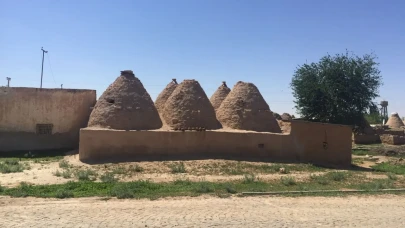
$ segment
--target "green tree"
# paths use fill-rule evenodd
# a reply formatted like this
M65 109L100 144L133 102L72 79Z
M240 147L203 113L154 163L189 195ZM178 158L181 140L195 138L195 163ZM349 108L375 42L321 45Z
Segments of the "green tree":
M377 57L372 54L367 54L361 57L351 54L347 50L345 54L339 54L332 56L328 54L320 59L318 63L305 64L298 67L295 71L291 84L295 100L296 108L301 117L308 120L340 124L357 125L361 125L364 119L364 115L373 105L372 100L378 96L378 90L382 83L382 77L378 68Z
M383 121L383 117L381 115L377 105L373 103L369 108L368 112L364 115L364 116L368 123L373 124L381 124Z

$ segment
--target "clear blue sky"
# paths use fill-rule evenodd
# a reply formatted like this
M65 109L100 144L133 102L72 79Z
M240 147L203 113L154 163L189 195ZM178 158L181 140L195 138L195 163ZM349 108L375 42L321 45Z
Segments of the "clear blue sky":
M120 70L132 69L154 99L172 78L198 80L209 97L224 80L231 88L238 80L256 83L273 111L294 113L294 104L289 84L295 68L301 64L318 60L325 54L343 53L347 49L359 55L372 52L378 55L384 82L380 92L381 98L390 101L389 112L398 112L405 117L405 0L347 0L337 1L315 0L158 0L81 0L35 0L0 0L0 85L6 85L5 77L12 77L11 86L39 87L40 81L42 46L49 51L49 59L45 55L44 78L44 87L53 88L63 83L65 88L83 88L96 89L98 96L119 76Z

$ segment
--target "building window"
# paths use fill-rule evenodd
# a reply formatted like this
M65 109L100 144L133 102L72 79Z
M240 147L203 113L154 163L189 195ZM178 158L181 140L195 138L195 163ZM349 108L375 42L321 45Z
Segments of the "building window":
M36 134L45 135L50 135L52 134L53 124L37 124L36 127Z

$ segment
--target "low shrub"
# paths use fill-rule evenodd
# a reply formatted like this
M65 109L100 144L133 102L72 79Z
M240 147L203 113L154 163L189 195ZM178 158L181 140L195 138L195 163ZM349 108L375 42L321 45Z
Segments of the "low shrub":
M209 193L214 191L214 189L210 183L204 182L200 182L202 183L199 183L195 190L198 193Z
M169 168L171 168L171 172L174 173L186 173L186 169L184 163L182 162L178 162L180 163L173 163L169 165Z
M58 189L56 192L55 197L58 198L62 199L65 198L72 198L74 196L72 192L68 190L64 189Z
M103 174L100 178L101 181L105 183L114 183L118 181L118 179L114 177L114 174L110 172L106 172L108 173Z
M92 181L96 179L95 177L97 176L95 172L92 170L88 169L86 170L79 170L75 173L75 177L76 176L78 180L83 181Z
M17 160L15 159L10 159L2 162L0 162L0 172L4 174L9 173L22 172L26 167Z
M294 177L287 176L289 177L281 177L281 179L280 179L282 184L286 186L289 186L296 185L296 182Z
M111 195L116 197L119 199L123 199L134 198L135 196L135 194L133 190L126 184L118 184L114 186L111 191Z
M243 178L243 181L241 181L245 184L249 184L252 183L256 181L256 176L253 174L245 174Z

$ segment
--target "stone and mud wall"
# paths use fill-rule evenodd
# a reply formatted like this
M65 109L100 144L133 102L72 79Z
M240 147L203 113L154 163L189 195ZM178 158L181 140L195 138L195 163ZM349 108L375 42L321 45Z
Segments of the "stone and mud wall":
M268 161L305 162L334 167L349 167L351 163L351 128L347 126L297 121L291 121L291 134L284 134L244 131L225 131L221 130L203 131L164 131L160 130L146 131L130 131L95 128L81 129L79 155L82 161L93 163L108 161L133 161L187 159L211 159L218 158Z
M78 147L80 128L86 127L92 107L96 104L96 90L66 89L49 89L29 88L11 87L9 88L0 88L0 151L37 150L60 149L70 149Z

